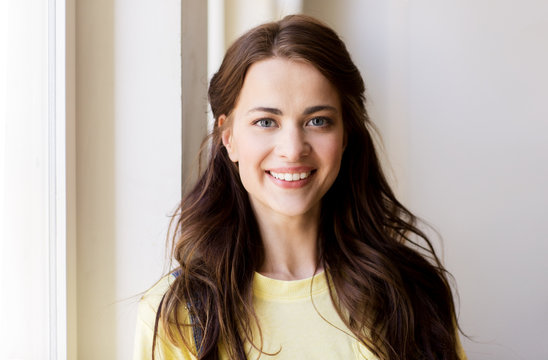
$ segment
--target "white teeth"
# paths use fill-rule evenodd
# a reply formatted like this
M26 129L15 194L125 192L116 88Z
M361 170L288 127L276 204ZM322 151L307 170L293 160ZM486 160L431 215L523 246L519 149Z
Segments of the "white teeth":
M271 171L270 170L270 174L277 179L292 182L290 181L295 181L304 179L310 176L311 172L291 173L278 173Z

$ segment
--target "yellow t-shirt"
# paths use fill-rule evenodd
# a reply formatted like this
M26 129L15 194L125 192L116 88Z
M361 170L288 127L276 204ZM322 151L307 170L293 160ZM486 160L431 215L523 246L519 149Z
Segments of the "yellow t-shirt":
M331 300L327 282L323 273L307 279L292 281L275 280L256 273L253 280L254 306L259 319L263 338L263 353L277 353L273 356L263 354L247 343L248 359L277 359L356 359L379 360L370 351L353 337L336 312ZM173 276L166 276L145 294L140 302L135 345L134 360L150 359L155 318L157 309L162 297L174 279ZM182 342L176 345L167 340L160 328L156 346L156 359L174 360L187 359L196 359L195 355L194 340L190 329L186 329L186 337L193 347L190 351ZM221 346L220 359L228 359ZM461 351L461 359L466 359L465 354ZM255 345L260 346L258 338Z

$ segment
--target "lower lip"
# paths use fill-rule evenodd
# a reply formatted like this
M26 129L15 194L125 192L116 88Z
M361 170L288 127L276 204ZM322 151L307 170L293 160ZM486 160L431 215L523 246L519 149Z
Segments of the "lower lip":
M267 171L266 173L273 182L278 186L288 189L294 189L303 187L307 185L315 174L315 172L312 172L307 178L299 180L291 181L286 181L276 178L269 173Z

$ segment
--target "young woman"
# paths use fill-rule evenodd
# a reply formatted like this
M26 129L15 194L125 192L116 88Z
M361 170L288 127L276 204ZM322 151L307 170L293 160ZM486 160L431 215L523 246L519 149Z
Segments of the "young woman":
M310 17L295 15L253 29L238 39L228 50L221 66L210 82L209 98L215 121L207 167L195 186L183 200L177 215L172 254L178 268L147 292L140 304L135 355L136 359L464 359L458 338L458 327L452 295L445 271L425 234L416 227L416 219L394 196L382 172L370 133L370 124L364 104L364 84L342 41L330 28Z

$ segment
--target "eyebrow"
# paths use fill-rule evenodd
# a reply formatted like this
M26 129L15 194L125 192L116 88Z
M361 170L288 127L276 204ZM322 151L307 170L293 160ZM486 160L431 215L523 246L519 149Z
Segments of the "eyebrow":
M305 109L304 114L304 115L308 115L321 111L327 110L335 112L337 112L337 110L335 107L328 105L319 105L317 106L313 106Z
M303 113L304 115L308 115L321 111L327 110L335 112L338 110L334 107L329 105L316 105L318 106L314 106L306 108ZM270 113L276 115L282 115L283 113L280 109L269 107L255 107L248 111L248 113L255 112L265 112Z

